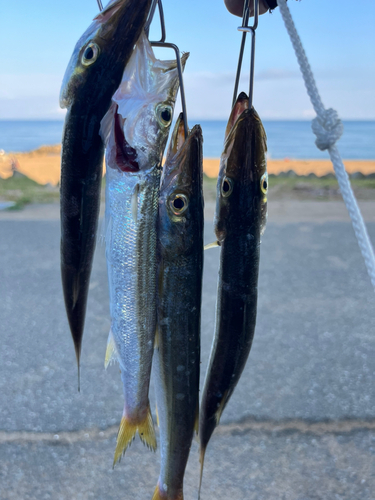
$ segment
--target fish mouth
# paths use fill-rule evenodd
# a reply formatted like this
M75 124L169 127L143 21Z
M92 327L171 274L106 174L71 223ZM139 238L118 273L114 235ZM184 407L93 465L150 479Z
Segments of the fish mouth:
M98 22L103 24L107 22L121 7L125 2L126 4L126 0L113 0L104 8L99 13L94 19L94 21L98 21Z
M118 105L116 108L114 115L114 129L115 151L115 160L117 168L122 172L137 172L140 170L139 165L137 160L138 156L137 151L133 148L130 145L126 140L123 127L124 123L118 112Z
M167 157L173 156L179 151L180 151L186 139L185 136L183 113L180 114L176 122L175 127L172 134L170 147L168 153Z
M245 110L249 110L249 99L245 92L241 92L238 97L232 109L228 122L226 129L225 136L225 140L227 139L237 122L239 118Z
M186 139L185 136L183 113L180 113L175 125L172 135L163 171L161 183L163 185L169 184L174 178L177 173L182 174L188 184L190 183L190 177L193 178L198 174L194 171L199 168L199 162L195 162L191 167L192 168L185 169L184 174L181 170L183 166L189 163L188 158L191 157L200 157L202 154L201 145L203 140L202 137L202 130L199 125L195 125L189 132Z

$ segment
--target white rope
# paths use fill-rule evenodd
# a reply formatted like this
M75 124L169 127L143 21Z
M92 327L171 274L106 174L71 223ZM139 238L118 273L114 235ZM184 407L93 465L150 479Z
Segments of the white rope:
M277 0L285 25L293 45L303 77L308 94L317 116L312 123L312 127L313 131L317 137L316 142L317 147L322 150L327 149L331 159L344 201L352 221L353 228L371 280L372 284L375 290L375 256L368 233L355 197L350 184L349 178L338 150L335 144L342 134L343 130L343 126L336 111L332 109L325 109L321 100L315 81L313 74L286 2L286 0Z

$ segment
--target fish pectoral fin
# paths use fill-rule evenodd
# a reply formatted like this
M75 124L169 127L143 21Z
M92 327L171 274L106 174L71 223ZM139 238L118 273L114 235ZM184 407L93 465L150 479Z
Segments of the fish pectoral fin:
M213 242L204 246L204 250L207 250L213 248L219 247L220 245L218 241L214 242Z
M118 355L117 350L113 336L112 331L113 330L110 330L107 343L107 346L105 358L105 364L104 362L105 370L112 363L116 361L118 361Z
M155 451L157 446L155 432L150 407L148 407L148 411L146 416L143 421L134 423L128 420L124 414L122 417L117 438L117 442L114 457L113 468L125 453L127 449L135 438L137 431L143 444L153 451Z

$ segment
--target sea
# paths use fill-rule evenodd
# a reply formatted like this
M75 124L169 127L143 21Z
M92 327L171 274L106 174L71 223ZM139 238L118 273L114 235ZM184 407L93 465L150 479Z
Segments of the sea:
M266 120L263 122L267 135L268 141L268 157L274 159L294 158L299 159L328 159L328 153L320 151L315 145L315 137L311 129L311 121L276 121ZM43 145L54 145L61 142L63 121L0 121L0 150L6 152L25 152L36 149ZM344 134L337 143L342 159L354 159L371 160L375 159L375 121L344 121ZM204 157L215 158L221 155L226 125L226 121L199 121L202 127L204 140Z

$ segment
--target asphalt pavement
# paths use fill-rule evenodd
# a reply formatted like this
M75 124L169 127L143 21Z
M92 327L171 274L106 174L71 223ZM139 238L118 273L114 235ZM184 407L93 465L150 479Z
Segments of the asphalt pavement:
M293 216L280 215L280 206L271 202L269 222L262 241L257 329L247 366L207 450L201 500L243 500L375 500L375 296L350 223L343 217L330 217L330 202L314 202L319 215L303 217L303 202L294 202ZM98 244L92 274L85 332L83 339L81 393L77 394L77 375L74 351L65 314L60 280L58 207L29 207L24 213L0 213L0 499L109 500L115 499L150 500L158 477L159 455L151 453L137 439L116 468L111 470L118 425L122 414L123 399L119 372L116 365L104 370L104 357L110 323L104 247ZM202 382L206 368L214 327L217 273L220 249L205 251L202 317ZM194 442L185 481L185 500L197 499L198 468L198 445ZM208 218L205 229L206 243L214 240L212 223ZM375 242L375 221L371 217L368 228L371 239Z

